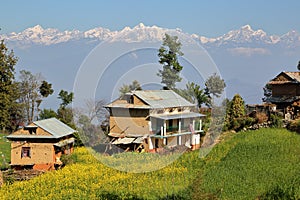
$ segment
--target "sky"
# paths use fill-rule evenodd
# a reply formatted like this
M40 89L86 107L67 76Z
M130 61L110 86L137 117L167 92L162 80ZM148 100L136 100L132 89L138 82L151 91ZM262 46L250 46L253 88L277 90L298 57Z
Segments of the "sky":
M77 29L83 31L98 27L103 27L112 30L120 30L127 26L133 27L142 22L148 26L156 25L161 27L170 28L180 28L185 32L190 34L194 33L208 37L214 37L222 35L233 29L237 29L244 25L249 24L255 29L262 29L270 34L281 35L291 30L295 30L300 32L300 0L253 0L249 1L235 0L84 0L50 0L46 1L36 0L10 0L0 2L0 25L1 29L0 34L14 32L19 32L27 28L38 24L46 28L57 28L60 30L70 30Z

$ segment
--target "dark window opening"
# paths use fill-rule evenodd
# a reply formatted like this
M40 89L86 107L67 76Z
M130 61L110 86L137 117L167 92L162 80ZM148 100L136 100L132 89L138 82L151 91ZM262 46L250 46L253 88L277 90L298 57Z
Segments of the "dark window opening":
M30 147L22 147L21 154L21 158L28 157L30 158L31 156Z
M157 139L155 139L155 148L159 148L159 140Z

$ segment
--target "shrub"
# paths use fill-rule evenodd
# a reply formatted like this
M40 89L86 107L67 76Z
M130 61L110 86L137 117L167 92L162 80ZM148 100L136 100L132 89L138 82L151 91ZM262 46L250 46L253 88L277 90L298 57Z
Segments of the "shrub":
M279 117L281 116L274 114L272 114L270 115L271 127L275 128L279 128L283 127L283 124L282 117Z
M296 133L300 133L300 120L298 119L299 120L294 120L289 122L287 126L287 129L293 131L298 132Z
M63 165L67 165L72 164L75 162L74 157L75 156L63 154L60 159L62 161Z
M266 113L258 112L257 112L255 116L255 117L257 121L257 123L261 124L268 121L268 117Z
M233 124L233 125L232 129L236 131L239 131L245 128L247 128L255 123L256 120L253 118L246 116L242 117L241 117L234 120L232 124Z

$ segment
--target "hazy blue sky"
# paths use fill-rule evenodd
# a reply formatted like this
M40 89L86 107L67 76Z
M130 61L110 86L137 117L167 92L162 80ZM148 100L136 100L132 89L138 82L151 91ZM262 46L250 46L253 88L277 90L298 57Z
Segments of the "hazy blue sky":
M132 27L142 22L146 25L156 25L169 28L181 28L184 32L193 33L210 37L219 36L226 33L230 30L239 28L245 24L249 24L255 29L261 28L271 34L276 34L280 35L292 30L300 31L300 0L251 0L247 1L237 0L137 0L80 0L76 1L72 0L50 0L46 1L36 0L8 0L0 2L0 21L1 33L18 32L35 25L39 24L46 28L53 27L61 30L72 29L86 30L99 26L107 28L111 30L120 30L126 26Z

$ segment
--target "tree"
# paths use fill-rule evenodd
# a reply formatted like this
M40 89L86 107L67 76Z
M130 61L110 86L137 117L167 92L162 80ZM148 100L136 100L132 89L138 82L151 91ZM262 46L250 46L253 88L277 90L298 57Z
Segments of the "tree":
M297 67L298 70L300 70L300 62L299 60Z
M210 100L208 96L205 93L203 89L201 89L200 85L198 85L193 82L192 83L188 82L190 83L186 84L186 89L175 89L176 92L181 96L192 103L197 103L199 108L200 108L202 104L206 104L208 107L210 104Z
M18 92L17 91L17 84L14 82L15 76L14 77L15 68L14 68L16 64L18 59L14 56L14 52L13 51L9 51L5 44L3 40L1 40L0 47L0 129L4 130L8 128L9 129L11 129L13 124L17 119L14 118L18 116L18 106L16 102Z
M62 89L59 93L59 94L58 98L62 100L61 105L60 103L60 107L64 107L64 108L68 105L73 101L74 96L73 92L68 93L67 91L63 90Z
M180 77L180 73L183 68L180 64L178 60L178 56L183 56L183 54L180 49L182 45L179 40L177 36L171 36L165 33L165 37L163 39L163 43L159 50L158 54L159 58L159 63L163 65L163 69L158 71L157 75L162 78L162 79L161 83L164 84L167 89L174 89L177 81L178 82L179 82L183 79Z
M264 96L262 100L264 101L262 102L268 102L270 97L272 96L272 86L270 84L266 84L263 89L264 93Z
M84 111L85 115L89 118L90 122L93 122L96 118L97 120L98 121L103 121L108 112L104 107L106 105L105 100L101 100L95 101L91 99L88 100L87 99L85 103L85 107Z
M78 108L74 110L74 120L76 123L77 130L80 137L79 140L81 140L83 144L88 144L91 146L93 146L105 141L106 137L105 133L103 129L104 123L107 122L108 112L104 107L105 103L106 104L104 100L98 100L96 101L92 99L89 99L85 101L85 106L82 108Z
M74 96L73 92L70 92L70 93L64 90L61 90L59 93L58 99L62 99L60 100L62 101L58 110L57 111L57 116L60 120L73 128L76 128L74 123L73 116L73 112L72 108L68 108L67 106L71 103L72 103Z
M245 103L242 97L238 94L236 94L231 101L232 102L226 102L228 106L227 115L225 120L227 123L228 130L229 129L235 129L236 127L240 127L239 120L240 119L245 116L246 112L245 107Z
M54 117L56 118L57 116L57 114L54 110L50 109L43 109L39 114L39 118L40 120L45 119L51 118Z
M23 110L26 122L29 123L33 121L36 115L36 111L37 111L42 100L41 99L42 97L40 93L40 89L42 78L41 74L32 74L30 71L22 70L20 72L20 82L19 86L20 92L20 102L23 106Z
M142 89L139 82L136 80L135 80L130 84L129 85L123 84L123 86L119 89L120 97L122 97L127 93L128 93L132 91L138 90L142 90Z
M215 73L209 77L206 81L205 83L206 89L205 87L206 94L208 94L211 98L211 94L216 97L220 97L220 96L223 92L226 86L225 82L220 76Z
M44 80L39 88L40 93L43 97L47 97L52 94L53 94L54 90L52 88L52 84L47 82L47 81Z

